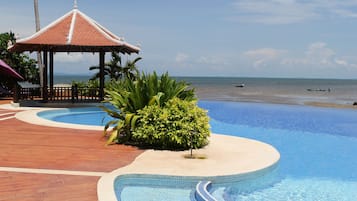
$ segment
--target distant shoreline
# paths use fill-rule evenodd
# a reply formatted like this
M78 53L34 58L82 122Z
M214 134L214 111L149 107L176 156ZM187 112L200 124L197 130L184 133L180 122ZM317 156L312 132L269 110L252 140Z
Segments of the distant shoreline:
M224 99L216 98L218 99L204 98L200 98L199 96L199 100L206 101L221 101L238 102L257 103L277 104L288 105L292 105L309 106L326 108L330 108L347 109L356 109L357 111L357 106L352 104L345 104L329 102L306 102L300 103L285 101L272 101L265 99L259 99L251 100L243 99L245 100L234 99L236 100L228 99Z
M357 101L357 80L349 79L313 79L305 78L301 79L297 78L254 78L232 77L173 77L179 81L183 80L191 84L191 87L195 88L197 96L202 100L234 101L237 102L260 102L282 104L305 105L323 107L346 108L356 109L357 107L352 104ZM92 76L88 75L56 75L54 80L56 84L71 84L71 80L82 81L86 81ZM235 87L239 85L243 87Z

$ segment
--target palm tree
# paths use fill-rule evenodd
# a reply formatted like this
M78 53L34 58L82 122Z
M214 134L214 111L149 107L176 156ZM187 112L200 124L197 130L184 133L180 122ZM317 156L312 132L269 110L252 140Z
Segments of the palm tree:
M136 66L136 62L142 59L141 57L136 58L134 61L127 61L125 66L122 66L122 60L118 52L112 52L112 55L111 53L112 58L109 62L105 63L104 70L104 75L110 77L110 79L117 80L128 78L133 80L138 76L139 72ZM100 72L98 72L90 79L93 80L98 79L100 76ZM90 69L88 70L100 70L100 66L92 66L88 68Z
M104 68L104 74L105 76L109 76L112 80L113 79L117 80L121 78L121 73L122 69L121 58L118 53L114 52L112 52L112 58L110 62L105 63ZM98 72L90 79L93 80L100 78L100 67L98 66L92 66L88 68L90 69L88 70L98 70Z
M40 22L39 13L38 4L38 0L34 0L34 9L35 17L36 31L37 33L40 29ZM39 71L40 77L40 83L41 87L42 87L44 83L43 82L43 68L42 61L41 52L37 52L37 59Z
M135 80L137 76L138 78L139 72L136 66L136 62L137 62L143 58L140 57L138 57L132 61L128 60L126 63L125 67L121 70L123 70L122 72L126 78L133 80Z

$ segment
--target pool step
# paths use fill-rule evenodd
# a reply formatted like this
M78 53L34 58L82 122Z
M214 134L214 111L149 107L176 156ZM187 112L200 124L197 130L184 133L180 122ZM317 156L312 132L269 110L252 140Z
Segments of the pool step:
M201 181L196 185L195 196L196 200L199 201L218 201L209 193L209 189L211 188L211 181Z

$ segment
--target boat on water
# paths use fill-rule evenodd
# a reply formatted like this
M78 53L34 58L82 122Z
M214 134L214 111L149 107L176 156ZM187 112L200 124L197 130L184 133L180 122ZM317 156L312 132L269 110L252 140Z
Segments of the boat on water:
M235 87L240 87L241 88L245 87L245 84L243 83L239 84L236 84Z

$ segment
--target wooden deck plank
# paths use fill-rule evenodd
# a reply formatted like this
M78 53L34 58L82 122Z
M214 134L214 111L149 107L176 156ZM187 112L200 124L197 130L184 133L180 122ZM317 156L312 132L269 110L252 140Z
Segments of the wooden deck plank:
M0 186L0 201L28 200L29 201L59 201L57 200L66 201L78 200L83 201L93 201L97 200L96 189L97 182L99 178L97 177L70 176L64 175L29 174L19 173L0 172L1 183Z
M101 138L101 131L96 131L56 128L33 125L15 119L0 121L0 167L7 167L65 170L80 171L103 172L109 172L120 167L128 165L143 151L133 147L120 145L110 146L104 146L105 139ZM0 172L0 201L22 201L26 200L31 201L55 201L59 200L64 201L97 201L96 188L98 177L59 175L39 174L4 172Z

